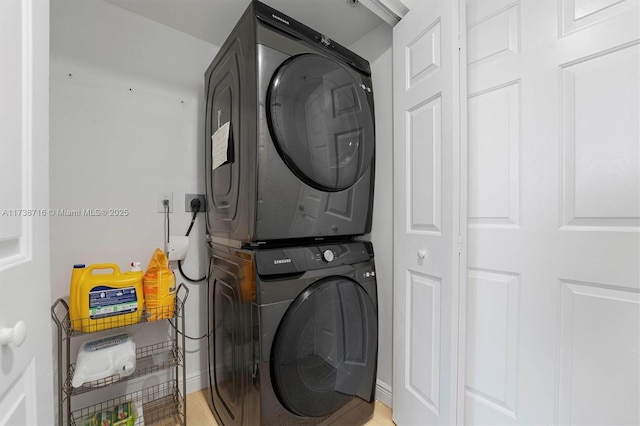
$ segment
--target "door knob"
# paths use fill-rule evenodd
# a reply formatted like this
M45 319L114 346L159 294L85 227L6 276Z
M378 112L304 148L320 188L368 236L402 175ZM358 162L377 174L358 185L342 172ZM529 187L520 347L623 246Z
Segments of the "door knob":
M12 344L17 347L21 346L26 339L27 331L26 324L22 321L18 321L13 328L0 328L0 346Z
M424 259L426 257L427 253L427 251L423 249L419 249L417 252L417 256L421 259Z

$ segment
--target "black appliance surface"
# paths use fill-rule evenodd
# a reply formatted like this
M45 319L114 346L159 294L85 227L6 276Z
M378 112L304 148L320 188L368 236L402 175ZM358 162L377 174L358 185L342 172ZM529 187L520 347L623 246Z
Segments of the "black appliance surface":
M248 250L219 245L209 245L211 256L208 313L210 332L208 352L210 379L210 404L217 421L222 425L258 425L365 424L373 415L377 354L377 291L372 247L369 242L347 242Z
M207 233L212 236L235 241L252 242L361 235L370 232L373 200L375 146L373 97L370 68L367 61L326 37L259 2L253 1L205 73L206 97L205 163L207 202ZM218 146L218 157L224 163L214 168L212 135L229 122L229 147Z

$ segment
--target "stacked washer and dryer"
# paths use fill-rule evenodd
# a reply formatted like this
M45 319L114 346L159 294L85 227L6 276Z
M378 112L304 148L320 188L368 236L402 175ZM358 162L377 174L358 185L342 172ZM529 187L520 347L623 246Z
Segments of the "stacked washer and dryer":
M378 333L376 279L372 244L355 238L371 231L375 155L374 113L369 62L299 22L255 0L249 6L205 74L206 92L206 136L207 237L210 258L208 290L208 355L211 409L220 425L363 424L372 417L376 376Z

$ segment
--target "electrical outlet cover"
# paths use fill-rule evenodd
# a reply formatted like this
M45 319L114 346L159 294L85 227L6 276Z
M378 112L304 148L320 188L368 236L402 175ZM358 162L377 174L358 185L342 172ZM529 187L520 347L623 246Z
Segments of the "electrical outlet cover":
M173 212L173 196L171 192L160 192L159 194L158 192L157 203L157 210L160 214L165 212L165 210L163 202L165 200L169 200L169 213Z
M205 198L204 194L185 194L185 212L191 212L191 201L195 198L201 199L200 200L200 207L198 211L199 212L204 212L205 210Z

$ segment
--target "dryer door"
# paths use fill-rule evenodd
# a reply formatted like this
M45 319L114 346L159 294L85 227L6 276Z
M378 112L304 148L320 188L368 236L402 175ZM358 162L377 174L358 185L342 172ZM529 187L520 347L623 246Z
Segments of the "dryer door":
M300 416L320 417L332 414L355 396L371 402L374 392L377 357L377 318L375 305L364 289L356 282L344 277L329 277L314 283L298 296L288 309L277 331L272 349L271 372L275 390L282 404L290 411Z
M267 117L273 140L283 160L298 178L313 188L325 191L339 191L351 187L371 167L375 145L373 98L370 78L326 57L314 54L302 54L291 58L281 65L272 79L267 95Z

